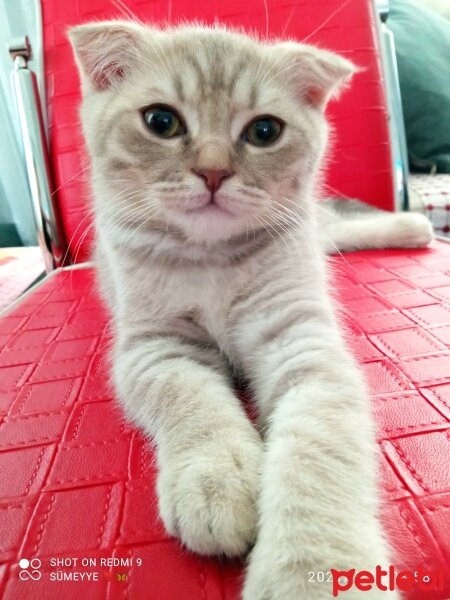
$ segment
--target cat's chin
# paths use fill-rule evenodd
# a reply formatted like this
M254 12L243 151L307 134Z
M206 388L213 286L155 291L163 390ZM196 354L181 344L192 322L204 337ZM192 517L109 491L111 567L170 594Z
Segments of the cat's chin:
M246 231L245 219L241 216L231 212L215 203L209 203L200 207L172 213L169 220L182 230L188 239L201 243L211 243L224 241L236 235Z
M224 218L235 217L235 214L214 202L208 202L207 204L196 208L190 209L183 211L185 214L195 216L193 217L200 218L204 217L209 218Z

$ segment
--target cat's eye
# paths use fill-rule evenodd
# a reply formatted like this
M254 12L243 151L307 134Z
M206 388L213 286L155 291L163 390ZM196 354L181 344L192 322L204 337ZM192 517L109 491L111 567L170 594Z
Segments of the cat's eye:
M142 111L145 124L151 132L159 137L168 139L186 133L186 128L181 118L173 108L162 105L155 105L147 108Z
M248 124L241 136L244 141L252 145L261 147L273 144L280 136L283 130L284 123L278 118L271 116L263 116L255 119Z

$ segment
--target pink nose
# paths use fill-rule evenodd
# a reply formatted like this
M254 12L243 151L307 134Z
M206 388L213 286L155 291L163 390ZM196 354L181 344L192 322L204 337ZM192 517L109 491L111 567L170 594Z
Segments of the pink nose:
M228 178L233 175L233 171L226 169L193 169L193 172L198 176L204 179L206 187L212 192L217 191L220 187L224 179Z

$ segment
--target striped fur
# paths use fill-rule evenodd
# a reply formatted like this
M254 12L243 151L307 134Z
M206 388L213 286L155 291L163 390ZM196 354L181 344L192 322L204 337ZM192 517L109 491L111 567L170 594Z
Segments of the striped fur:
M118 396L128 414L155 442L160 472L158 486L160 512L166 528L192 550L206 554L240 555L253 546L243 595L245 600L319 600L331 597L329 584L308 584L308 572L331 569L371 569L389 562L376 515L375 450L372 422L364 382L341 336L328 290L324 254L329 241L343 248L426 244L431 238L429 226L419 217L373 214L356 205L356 224L337 202L318 208L313 195L327 139L327 125L322 112L327 100L351 77L352 64L336 55L294 42L261 42L238 33L192 26L162 31L123 21L82 26L70 31L83 86L82 122L92 165L99 280L114 319L115 335L113 378ZM187 135L164 141L146 131L138 110L153 103L170 104L186 119ZM280 140L268 148L249 147L239 135L254 116L270 113L287 122ZM234 173L217 192L216 203L226 211L204 212L202 207L211 199L203 181L192 173L193 168L231 169ZM232 388L236 373L246 377L260 412L256 427L248 419ZM396 594L375 592L363 597L396 598ZM359 591L346 592L349 599L360 597Z

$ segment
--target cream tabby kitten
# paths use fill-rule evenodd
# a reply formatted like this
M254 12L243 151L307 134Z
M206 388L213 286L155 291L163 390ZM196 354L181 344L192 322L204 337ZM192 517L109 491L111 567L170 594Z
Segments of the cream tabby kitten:
M102 289L114 319L115 337L113 377L118 395L128 414L155 442L159 467L158 492L160 513L168 532L179 537L188 548L203 554L242 555L253 545L243 593L244 600L318 600L331 597L330 583L308 584L308 572L331 569L369 569L389 563L377 515L375 483L376 453L368 396L362 377L342 339L327 288L324 247L329 241L344 249L427 244L433 235L424 216L361 211L350 221L349 204L341 203L341 213L316 208L313 195L328 135L323 107L355 71L351 62L329 52L293 42L264 43L226 29L185 26L164 31L127 22L102 22L75 27L70 33L83 84L82 123L91 160L97 241L96 256ZM244 374L252 390L259 413L258 427L251 423L233 390L232 373ZM346 597L398 598L396 593L350 590Z

